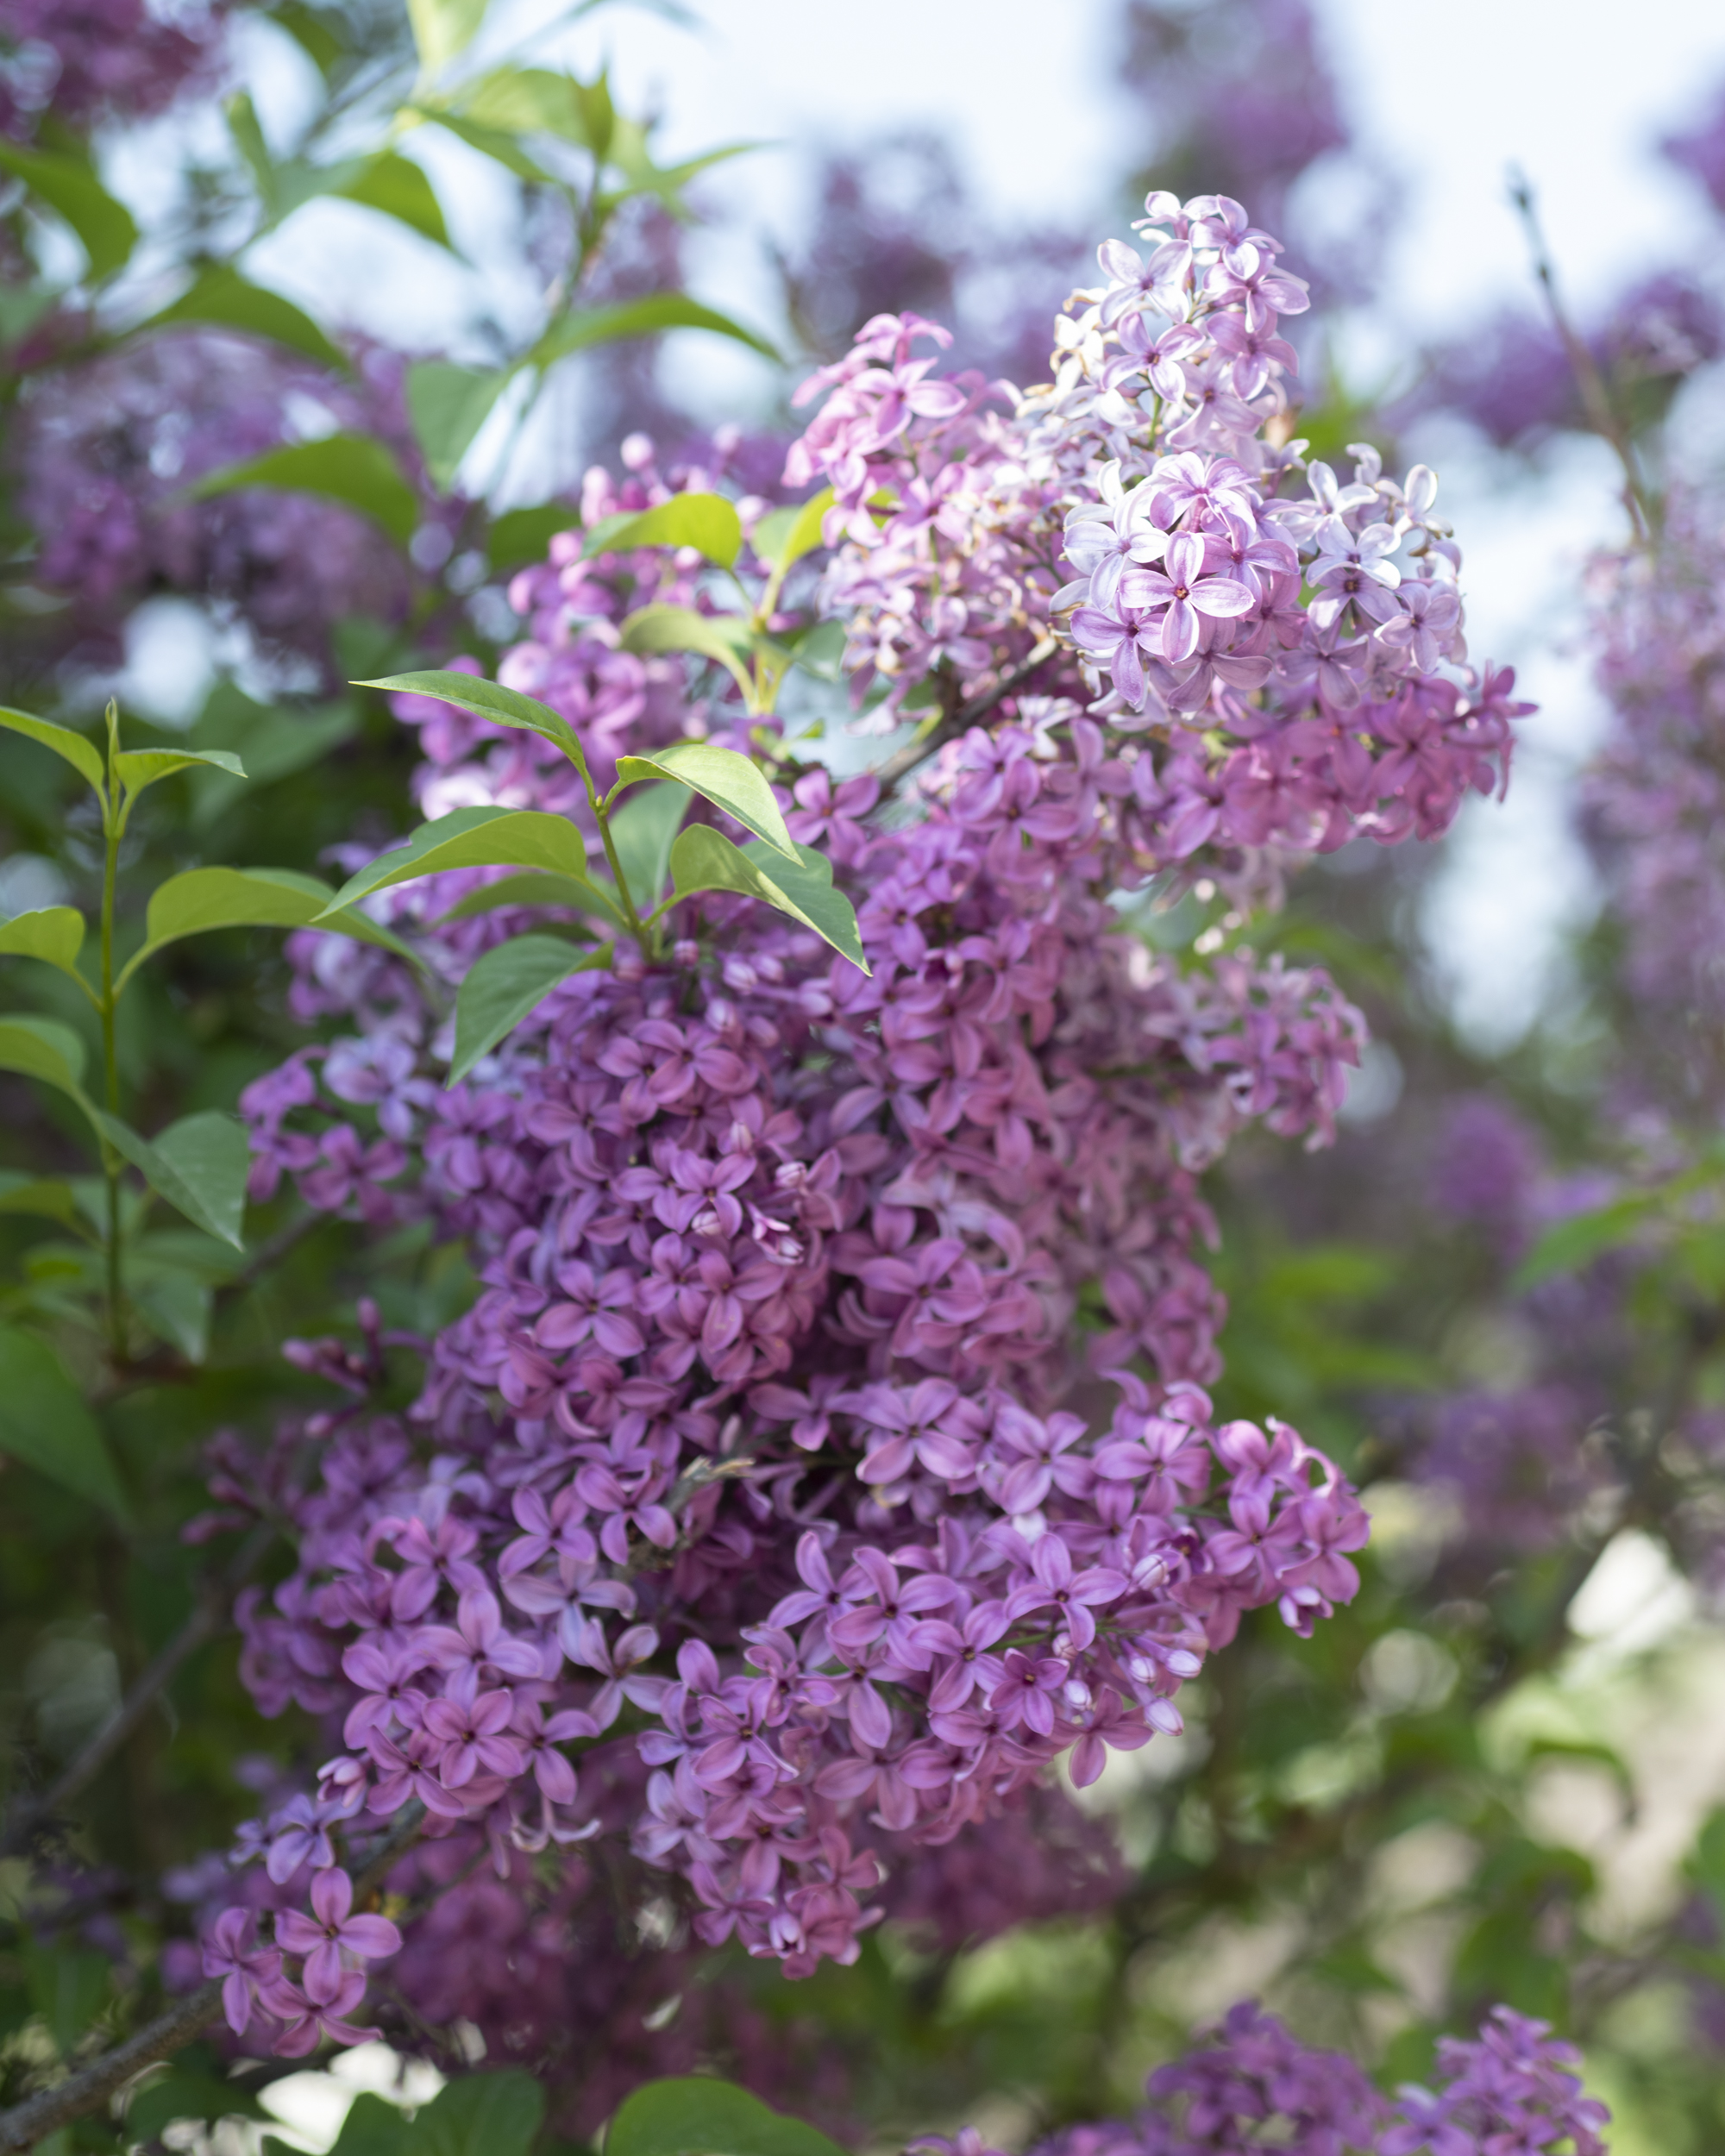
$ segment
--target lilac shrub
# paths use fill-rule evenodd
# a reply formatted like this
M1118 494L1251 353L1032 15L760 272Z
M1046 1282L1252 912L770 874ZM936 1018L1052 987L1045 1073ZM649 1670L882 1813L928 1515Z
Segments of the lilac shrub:
M1534 2156L1563 2150L1565 2156L1603 2156L1607 2108L1583 2093L1575 2048L1552 2036L1547 2025L1498 2006L1474 2040L1443 2039L1439 2045L1435 2090L1405 2084L1389 2105L1346 2055L1302 2045L1276 2018L1242 2002L1203 2045L1149 2077L1150 2107L1132 2120L1074 2126L1038 2146L1032 2156L1213 2156L1263 2149L1298 2156ZM936 2156L988 2156L980 2136L969 2128L953 2140L932 2138L913 2145Z
M294 1571L241 1613L247 1683L267 1712L293 1704L320 1720L331 1755L303 1791L242 1837L239 1875L212 1893L208 1966L276 2048L350 2040L378 1938L351 1928L345 1878L391 1821L421 1837L388 1883L406 1911L392 1979L411 2003L440 1958L423 1951L488 1852L501 1896L552 1965L558 1909L601 1848L634 1905L794 1974L854 1959L894 1876L962 1838L997 1833L1066 1757L1073 1781L1182 1724L1176 1695L1253 1609L1274 1608L1297 1634L1353 1595L1367 1520L1347 1480L1284 1423L1218 1422L1207 1388L1224 1311L1200 1253L1214 1234L1197 1177L1249 1123L1314 1144L1330 1137L1363 1029L1322 971L1223 947L1302 857L1367 837L1431 837L1508 773L1513 677L1465 665L1458 556L1426 471L1388 479L1363 447L1347 481L1302 464L1276 317L1305 304L1236 203L1151 197L1147 258L1119 243L1056 324L1055 380L1022 395L936 362L947 333L913 317L882 317L813 382L786 479L827 482L825 561L792 567L757 497L736 505L750 543L735 573L781 664L816 623L837 623L860 731L921 721L915 761L841 779L785 737L756 674L642 646L642 621L712 616L723 592L693 548L631 546L607 517L711 491L713 475L658 472L649 443L625 444L626 479L590 474L578 525L511 588L528 632L499 678L576 730L597 785L619 760L694 736L768 759L792 839L816 848L854 910L868 969L835 954L802 918L731 895L706 895L572 975L467 1076L442 1085L453 1052L441 985L548 914L486 868L405 883L369 903L420 955L418 974L389 952L307 931L292 943L295 1010L335 1037L302 1050L248 1094L257 1194L289 1177L310 1205L380 1227L425 1219L471 1253L477 1300L416 1348L425 1364L406 1418L378 1416L367 1398L372 1365L336 1343L298 1352L353 1395L259 1462L223 1456L231 1517L264 1509L294 1523ZM574 812L580 782L539 736L409 697L426 814L459 806ZM1121 923L1146 892L1226 893L1226 927L1189 954L1157 953ZM223 1901L274 1915L273 1946L217 1916Z

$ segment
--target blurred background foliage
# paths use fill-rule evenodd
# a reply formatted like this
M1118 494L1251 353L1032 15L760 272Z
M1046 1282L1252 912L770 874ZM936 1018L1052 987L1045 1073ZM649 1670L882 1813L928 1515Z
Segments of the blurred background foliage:
M1258 941L1327 966L1369 1015L1375 1044L1331 1152L1242 1142L1212 1180L1229 1319L1223 1411L1286 1416L1364 1484L1377 1526L1358 1602L1302 1644L1266 1614L1190 1693L1189 1733L1113 1759L1079 1814L1057 1794L1045 1830L1065 1865L1047 1920L994 1929L900 1922L802 1985L724 1953L681 1961L690 1997L653 2002L651 2031L719 1988L751 2005L759 2053L698 2055L862 2147L971 2117L1007 2139L1132 2106L1144 2072L1239 1996L1258 1994L1308 2040L1350 2046L1389 2080L1421 2074L1435 2040L1502 1998L1577 2037L1625 2156L1695 2156L1725 2143L1725 1241L1716 1169L1716 1050L1696 1017L1636 987L1623 912L1609 902L1571 953L1566 999L1500 1055L1452 1022L1418 924L1429 860L1353 847L1302 877ZM350 678L467 653L488 668L517 630L506 580L568 521L583 469L643 433L745 493L776 484L795 381L887 307L953 321L961 358L1022 381L1043 370L1050 309L1086 271L1082 237L991 222L943 141L914 132L831 155L810 178L805 241L779 255L780 321L762 327L705 303L702 166L658 163L651 128L530 37L518 46L454 0L187 3L157 14L129 0L0 0L0 700L81 725L156 664L191 687L125 714L129 740L240 750L251 780L190 771L154 788L125 843L121 947L141 940L141 893L191 862L263 862L322 874L406 826L411 741ZM348 1329L365 1294L391 1328L430 1332L470 1291L459 1255L410 1235L361 1273L341 1225L276 1200L251 1215L247 1255L156 1224L156 1295L117 1373L96 1355L82 1247L13 1196L81 1157L73 1112L22 1077L0 1075L0 1322L47 1338L96 1414L104 1502L18 1431L19 1400L0 1398L0 1727L9 1811L0 1871L0 2092L9 2100L149 2011L184 1915L175 1875L223 1839L312 1733L254 1712L219 1614L269 1551L191 1542L210 1437L317 1404L279 1343ZM1389 404L1338 379L1325 310L1368 303L1395 188L1355 189L1370 214L1345 232L1302 230L1302 175L1351 151L1349 121L1305 0L1129 1L1117 22L1120 72L1141 115L1142 156L1096 182L1100 229L1120 224L1147 184L1236 193L1316 279L1299 431L1332 459L1360 436L1414 442L1439 413L1499 448L1502 477L1584 417L1563 348L1535 305L1407 363ZM217 1107L301 1042L275 937L242 929L176 946L128 1002L118 1047L129 1115L141 1128ZM346 335L273 290L254 253L284 230L315 258L329 204L393 228L406 276L453 279L466 324L450 349L402 350ZM255 2143L260 2128L184 2124L271 2110L323 2147L357 2086L423 2099L436 2078L360 2053L310 2092L197 2050L131 2109L55 2137L63 2147ZM1665 271L1582 333L1654 491L1672 400L1720 351L1718 261ZM13 738L0 751L0 912L95 899L100 837L70 770ZM670 328L780 354L779 402L714 436L679 411L656 361ZM513 191L517 282L501 291L451 237L466 175ZM186 1653L113 1756L62 1802L53 1785L161 1651ZM4 962L0 1002L97 1037L75 988L31 961ZM1126 925L1164 946L1237 934L1202 891ZM260 123L258 77L290 66L318 86L291 140ZM1672 151L1723 203L1725 161L1706 131ZM425 2032L426 2057L472 2065L461 2029Z

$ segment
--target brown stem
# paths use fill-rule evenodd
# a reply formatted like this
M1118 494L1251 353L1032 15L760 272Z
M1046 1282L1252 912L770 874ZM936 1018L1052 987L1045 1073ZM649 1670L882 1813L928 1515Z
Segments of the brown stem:
M941 718L927 732L920 734L876 768L873 774L887 794L906 775L946 743L966 731L1019 686L1059 649L1058 640L1050 636L1042 640L1022 662L1001 677L997 685Z
M268 1524L254 1528L229 1568L206 1578L200 1586L197 1607L179 1631L146 1668L128 1695L43 1793L20 1804L0 1835L0 1857L26 1847L36 1829L85 1787L136 1731L165 1688L191 1654L226 1627L235 1593L254 1570L276 1535L275 1526Z
M28 2150L71 2121L95 2110L145 2068L183 2049L222 2015L222 1979L209 1980L134 2034L55 2086L40 2092L0 2115L0 2152ZM425 1812L417 1802L405 1808L387 1839L354 1881L355 1900L361 1902L417 1836Z
M1523 222L1533 259L1533 266L1556 331L1563 345L1590 426L1614 449L1624 473L1622 497L1639 543L1649 544L1656 516L1646 495L1628 432L1613 404L1608 386L1593 356L1572 323L1559 296L1554 270L1540 222L1531 185L1523 173L1511 171L1510 197Z

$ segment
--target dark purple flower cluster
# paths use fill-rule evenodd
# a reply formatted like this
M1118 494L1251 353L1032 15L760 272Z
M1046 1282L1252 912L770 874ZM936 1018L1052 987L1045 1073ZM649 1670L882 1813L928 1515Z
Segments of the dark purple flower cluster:
M1311 2049L1250 2002L1235 2006L1207 2043L1149 2077L1151 2106L1132 2121L1075 2126L1038 2146L1032 2156L1241 2156L1255 2150L1285 2152L1285 2156L1536 2156L1562 2149L1569 2156L1603 2156L1607 2107L1583 2094L1574 2047L1551 2036L1548 2025L1496 2007L1476 2040L1443 2040L1439 2047L1437 2090L1404 2085L1391 2107L1345 2054ZM972 2128L952 2140L932 2137L912 2147L932 2156L993 2156Z
M1234 950L1183 964L1121 931L1113 898L1167 872L1262 884L1289 849L1442 828L1468 784L1494 782L1515 708L1440 671L1458 628L1401 606L1399 573L1356 508L1385 500L1374 479L1335 492L1315 571L1333 658L1362 580L1408 631L1289 694L1261 667L1228 681L1214 641L1155 661L1178 695L1130 698L1050 632L1062 535L1151 529L1115 511L1184 490L1157 528L1171 579L1204 581L1185 558L1251 526L1229 577L1299 575L1267 557L1244 466L1231 404L1164 459L1127 440L1137 409L1088 373L1164 286L1155 265L1107 332L1063 318L1073 368L1003 418L972 378L937 379L900 318L870 324L789 465L793 484L830 474L836 555L785 589L750 553L737 573L787 638L824 613L848 626L860 700L880 674L999 707L991 725L953 730L906 801L776 752L781 810L855 906L868 974L781 913L731 896L685 901L666 948L618 944L610 966L574 975L459 1087L439 1088L451 1037L415 975L389 954L309 932L294 940L298 1009L347 1028L250 1089L258 1195L289 1174L313 1206L382 1220L423 1215L467 1244L483 1284L476 1304L433 1340L411 1432L357 1416L328 1426L318 1476L285 1504L300 1533L297 1570L242 1608L247 1681L267 1709L296 1702L341 1732L319 1788L256 1829L279 1877L336 1865L336 1845L415 1806L432 1841L489 1842L502 1880L525 1880L518 1858L628 1833L643 1883L680 1873L700 1939L738 1937L794 1974L853 1956L894 1865L986 1824L1069 1752L1076 1782L1181 1721L1175 1696L1251 1609L1273 1605L1300 1633L1353 1593L1366 1519L1346 1481L1283 1424L1215 1423L1208 1397L1223 1307L1196 1252L1212 1230L1195 1180L1245 1123L1327 1139L1361 1027L1326 976ZM532 632L499 673L568 718L603 785L623 752L700 734L746 749L773 738L723 695L692 699L685 660L630 650L623 624L647 603L712 610L712 586L693 549L586 550L604 517L672 498L639 442L624 487L592 474L575 529L513 587ZM541 739L405 699L428 755L422 805L576 808L573 770ZM482 869L398 887L373 903L446 981L536 917ZM1235 204L1189 205L1174 246L1249 344L1287 283ZM1435 713L1433 742L1372 755L1372 731L1411 697ZM1312 758L1348 778L1318 810L1292 790ZM342 1357L317 1349L312 1363L356 1385ZM1201 265L1202 218L1229 229ZM1127 495L1122 448L1146 475Z
M154 12L141 0L0 0L0 130L22 140L31 135L45 110L76 129L110 116L145 117L160 111L186 89L209 77L217 59L220 6L182 9L177 16Z
M20 510L41 542L32 574L46 588L74 599L78 625L100 636L128 603L163 588L205 595L229 619L246 623L265 647L323 655L330 624L360 611L387 618L401 614L409 598L404 567L357 512L304 493L239 491L200 500L187 498L193 482L292 440L292 415L313 426L392 433L399 429L398 368L385 354L371 354L353 380L223 331L173 331L30 383L15 449Z

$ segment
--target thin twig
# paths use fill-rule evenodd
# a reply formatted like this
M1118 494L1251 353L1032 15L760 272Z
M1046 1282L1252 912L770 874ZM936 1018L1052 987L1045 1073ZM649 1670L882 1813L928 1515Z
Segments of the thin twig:
M194 2040L221 2015L223 1981L213 1977L139 2031L55 2086L41 2091L0 2115L0 2153L30 2149L60 2127L99 2108L143 2069L175 2053ZM417 1801L404 1808L387 1838L354 1881L355 1899L361 1903L417 1837L425 1812Z
M1646 495L1628 432L1617 411L1596 360L1572 323L1559 294L1552 265L1540 222L1532 186L1524 174L1513 166L1509 174L1511 200L1523 222L1532 255L1534 269L1555 329L1565 350L1590 426L1614 449L1624 473L1623 498L1639 542L1649 544L1656 519L1653 505Z
M929 730L917 736L873 771L884 793L890 793L904 777L950 741L966 731L1051 658L1059 648L1058 640L1050 636L1040 642L1020 664L1006 674L996 685L939 719Z
M230 1565L203 1580L192 1614L145 1670L130 1692L43 1793L21 1802L0 1834L0 1856L11 1854L26 1846L37 1828L52 1817L100 1771L141 1725L163 1690L191 1655L224 1629L229 1620L234 1595L250 1576L277 1535L273 1523L255 1527Z

